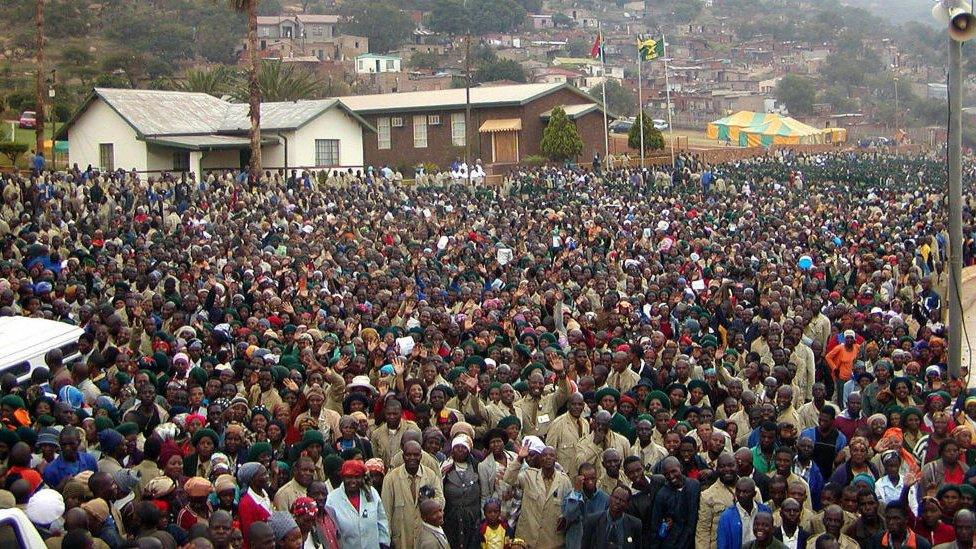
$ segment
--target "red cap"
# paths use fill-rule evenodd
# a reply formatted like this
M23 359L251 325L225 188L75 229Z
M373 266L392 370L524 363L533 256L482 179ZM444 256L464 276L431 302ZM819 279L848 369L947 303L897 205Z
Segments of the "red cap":
M359 477L366 474L366 468L364 462L356 459L345 461L340 470L341 477Z

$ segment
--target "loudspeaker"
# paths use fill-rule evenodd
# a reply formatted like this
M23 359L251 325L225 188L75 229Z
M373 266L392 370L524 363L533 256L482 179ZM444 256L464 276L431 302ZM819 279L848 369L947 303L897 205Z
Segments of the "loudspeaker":
M953 40L961 42L967 41L976 36L976 15L969 11L957 7L949 10L949 35Z

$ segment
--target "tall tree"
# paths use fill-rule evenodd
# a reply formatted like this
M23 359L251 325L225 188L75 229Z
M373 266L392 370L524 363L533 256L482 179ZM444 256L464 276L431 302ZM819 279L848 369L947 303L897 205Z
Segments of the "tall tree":
M262 168L261 148L260 111L261 96L258 80L258 73L260 66L258 51L257 26L257 10L260 0L228 0L230 7L236 11L247 15L247 47L249 58L249 63L247 69L250 128L249 133L251 153L249 168L250 174L255 182L260 179Z
M540 143L540 151L552 161L562 161L574 159L582 152L583 142L574 123L568 117L562 106L557 106L552 111Z
M342 33L368 37L370 51L376 53L384 53L395 49L407 41L414 29L414 22L398 6L386 1L373 0L365 2L343 2L340 13L344 16L340 26Z
M812 80L801 76L789 74L783 77L777 85L776 90L776 96L777 100L785 104L790 113L794 115L805 115L812 114L813 110L813 105L816 99L816 87Z
M44 67L44 0L35 0L36 46L36 69L35 96L36 127L35 131L36 149L37 153L43 153L44 149L44 122L45 118Z
M638 116L631 128L628 134L628 146L633 149L640 150L641 144L641 131L643 131L643 144L645 153L654 150L659 150L664 148L664 139L662 133L655 127L652 120L645 111L642 116ZM642 120L642 124L638 123Z
M622 86L619 81L608 77L606 84L606 94L607 110L611 113L618 115L633 116L636 112L636 94L629 89ZM603 94L602 85L598 84L589 89L589 93L601 106L603 102Z
M235 75L226 66L218 65L211 69L191 69L187 70L182 79L173 81L173 88L182 91L204 93L218 97L228 90L228 84Z

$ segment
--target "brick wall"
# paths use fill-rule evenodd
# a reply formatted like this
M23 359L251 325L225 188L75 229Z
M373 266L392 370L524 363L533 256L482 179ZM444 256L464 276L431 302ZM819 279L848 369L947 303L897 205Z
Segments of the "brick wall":
M414 165L423 162L433 163L442 168L446 167L458 156L463 154L463 150L453 146L451 139L451 113L465 113L462 109L376 114L368 114L363 117L375 127L379 117L403 117L403 127L391 128L391 147L382 151L377 148L377 134L370 132L364 133L364 157L367 164L373 166L409 164ZM572 105L592 102L591 100L564 89L537 99L523 106L472 108L471 121L467 134L472 146L472 158L481 158L486 164L491 162L491 134L479 134L477 130L485 120L521 118L522 128L519 137L519 158L539 153L539 145L545 125L540 115L558 105ZM588 162L596 151L603 151L602 114L598 111L588 114L576 121L585 145L580 159ZM413 131L413 115L440 115L442 123L438 126L427 125L428 144L426 148L414 148ZM395 101L395 96L391 96L391 101Z

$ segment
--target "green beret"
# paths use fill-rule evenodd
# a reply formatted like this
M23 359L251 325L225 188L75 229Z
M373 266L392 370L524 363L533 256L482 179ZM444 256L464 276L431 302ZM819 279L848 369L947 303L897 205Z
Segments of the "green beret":
M521 423L517 416L505 416L499 420L498 425L499 428L504 429L512 425L518 426L521 430Z
M279 471L284 473L290 476L291 472L291 468L288 463L279 460L274 463L276 463Z
M899 346L903 343L907 342L910 343L914 344L915 340L910 336L905 335L907 336L903 336L898 339Z
M733 359L734 362L734 360L739 358L739 352L733 348L729 348L725 349L724 352L723 358L725 357L729 357Z
M24 426L16 428L15 433L19 439L27 444L32 448L35 446L37 439L37 432L32 429L32 428Z
M205 385L208 380L208 376L207 371L200 367L194 367L188 372L188 376L194 380L197 384L201 386Z
M11 447L15 444L21 440L13 430L4 429L0 429L0 443L4 443Z
M610 430L611 430L625 437L633 443L636 433L634 426L620 413L615 413L612 418L609 424Z
M129 421L131 422L124 422L118 425L116 428L117 431L124 436L128 436L136 434L140 431L137 423ZM216 447L217 441L215 438L214 443Z
M596 392L595 396L598 403L602 401L604 397L608 396L612 396L616 402L620 397L620 392L612 387L603 387Z
M636 420L638 421L636 422L644 421L648 421L652 423L652 425L655 421L655 420L652 415L645 413L646 414L641 414L637 416Z
M444 377L449 382L454 382L462 374L466 373L466 368L461 366L453 368L446 373Z
M704 348L705 347L718 347L718 340L715 336L711 334L703 335L699 340L699 345Z
M21 409L25 408L25 404L23 399L19 395L9 394L4 396L0 401L0 405L6 406L10 407L14 409Z
M108 417L104 416L100 416L95 419L95 423L96 431L100 432L107 429L114 429L115 423Z
M219 438L216 432L211 429L207 428L201 428L196 431L193 436L191 442L195 447L199 442L199 441L206 437L210 438L215 448L216 448L219 443Z
M298 446L302 450L313 444L318 444L324 447L325 445L324 435L319 431L315 429L309 429L304 432Z
M614 338L610 340L609 345L611 348L615 348L619 346L620 345L626 344L626 340L619 338Z
M270 455L273 451L270 443L266 442L255 442L250 448L248 453L248 457L249 461L258 461L261 455L266 453Z
M557 343L557 339L556 335L550 332L545 332L539 337L540 341L544 341L551 345Z
M654 390L649 393L645 400L645 406L649 406L651 401L658 400L661 404L663 409L670 410L670 400L667 395L662 391L658 390Z
M40 426L45 427L49 427L55 425L56 421L54 417L50 415L45 414L38 417L38 422Z
M529 376L535 371L539 371L544 377L545 375L545 369L543 365L538 362L532 362L525 366L522 370L520 376L524 380L528 380Z
M528 390L528 386L527 382L523 380L520 380L513 384L512 385L513 389L514 389L518 392L523 393Z
M276 383L288 376L289 372L288 368L280 365L277 365L271 368L271 373L273 378Z
M484 360L481 356L473 355L468 357L463 361L462 365L465 370L473 364L479 366L479 368L483 368L485 364Z
M903 410L902 415L902 423L909 417L913 415L919 418L920 421L923 420L923 414L918 408L914 407L908 407Z
M492 381L489 386L489 389L498 389L500 390L502 386L502 383L497 381Z
M326 476L331 476L339 471L343 462L342 458L336 454L329 454L323 457L323 468Z
M466 339L460 343L459 347L463 349L471 348L472 349L477 349L478 346L476 342L472 339Z
M453 398L455 395L453 388L447 385L443 384L439 384L434 386L431 390L436 389L441 390L445 394L446 398Z
M124 372L118 372L115 374L115 378L118 383L122 385L127 385L131 380L131 376Z
M531 357L531 351L527 345L520 343L515 345L515 352L527 359Z
M698 388L707 396L710 392L710 387L704 380L691 380L688 385L688 391Z
M293 334L297 331L297 327L292 324L288 324L284 326L282 330L283 334Z

